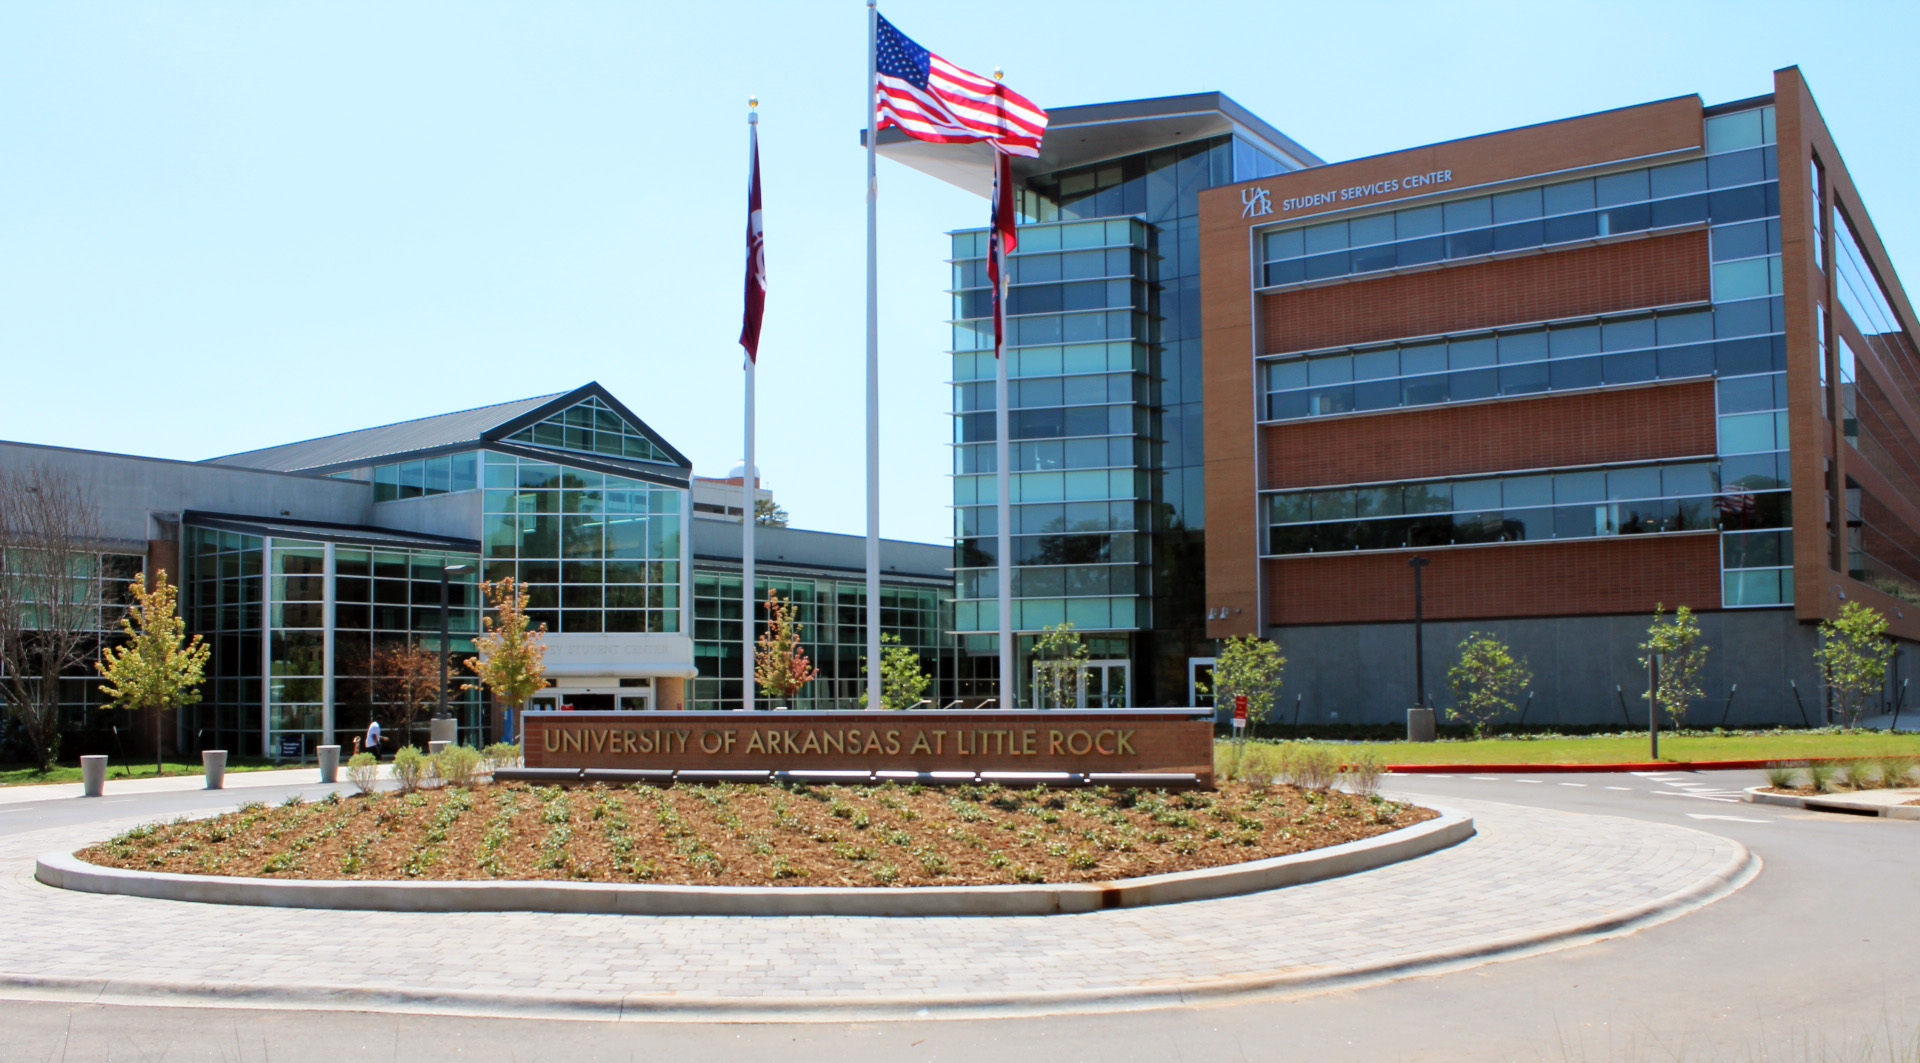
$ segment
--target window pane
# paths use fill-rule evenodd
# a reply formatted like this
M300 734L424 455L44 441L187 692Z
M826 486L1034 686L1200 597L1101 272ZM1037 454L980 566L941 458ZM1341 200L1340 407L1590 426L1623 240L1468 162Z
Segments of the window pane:
M1594 181L1586 179L1546 186L1542 191L1545 214L1550 215L1563 214L1593 209L1594 205Z
M1437 235L1443 231L1443 219L1441 207L1437 206L1408 209L1395 212L1396 235L1400 239Z
M1443 223L1445 231L1453 232L1486 227L1492 223L1491 200L1485 197L1478 197L1443 205Z

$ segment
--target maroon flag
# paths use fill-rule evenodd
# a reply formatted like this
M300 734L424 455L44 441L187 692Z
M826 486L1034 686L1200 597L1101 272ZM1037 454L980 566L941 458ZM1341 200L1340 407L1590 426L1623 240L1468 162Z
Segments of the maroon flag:
M756 361L765 301L766 279L760 172L757 143L757 122L750 129L750 178L749 182L743 326L739 341L750 359Z
M1004 345L1006 308L1004 304L1002 278L1009 275L1007 256L1017 248L1017 234L1012 175L1012 155L1004 151L995 150L996 167L992 205L991 242L987 264L992 293L995 356L1000 357Z

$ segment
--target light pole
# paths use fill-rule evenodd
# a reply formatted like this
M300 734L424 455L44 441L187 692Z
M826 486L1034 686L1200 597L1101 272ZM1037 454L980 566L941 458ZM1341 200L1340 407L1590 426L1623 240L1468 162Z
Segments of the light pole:
M473 565L463 564L442 565L440 584L439 666L438 710L436 719L444 720L449 718L448 696L449 676L449 579L451 575L472 571Z
M1416 658L1416 707L1426 708L1426 698L1424 682L1423 594L1422 571L1431 561L1423 556L1413 556L1408 562L1413 571L1414 579L1414 626Z

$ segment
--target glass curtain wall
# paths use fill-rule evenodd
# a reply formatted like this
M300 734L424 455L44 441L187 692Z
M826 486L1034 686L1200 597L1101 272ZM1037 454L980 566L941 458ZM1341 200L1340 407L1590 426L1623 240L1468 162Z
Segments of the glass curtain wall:
M44 565L35 559L44 557L19 548L0 548L0 577L15 582L28 603L45 603L44 593L65 604L59 611L72 616L77 627L102 646L122 640L120 621L130 600L128 586L133 576L145 568L143 555L106 552L71 556L64 562L50 558ZM111 727L125 728L129 718L118 712L99 714L106 701L100 690L102 680L90 665L58 680L59 708L57 729L69 739L90 732L78 745L69 745L67 755L83 745L87 751L114 751ZM63 578L69 588L59 591L42 590L50 583ZM169 578L178 584L179 574L169 573ZM4 730L5 716L0 712L0 730ZM64 567L64 578L57 574Z
M263 702L263 538L231 531L188 526L185 530L187 583L182 597L189 631L200 635L212 650L201 702L181 713L182 747L187 750L226 749L237 755L259 756L264 750L260 708Z
M860 709L865 680L865 586L862 580L756 575L756 631L765 632L767 595L775 591L794 604L804 650L820 674L786 705L793 709ZM691 681L691 709L742 709L741 574L698 569L694 574L695 650L700 676ZM941 706L959 696L954 672L950 590L938 587L914 587L882 584L881 628L920 654L923 669L934 679L925 696ZM769 708L772 703L761 693L759 704Z
M1202 591L1204 505L1197 193L1210 186L1282 172L1276 159L1249 143L1222 136L1028 179L1019 197L1022 243L1011 264L1008 345L1014 485L1014 630L1030 632L1066 621L1083 630L1123 633L1105 652L1134 662L1135 705L1185 703L1187 657L1205 654ZM991 657L997 628L992 323L985 265L987 233L969 229L952 234L954 311L956 623L964 653ZM1020 684L1023 704L1030 698L1023 640Z
M526 588L530 619L560 633L681 632L681 539L688 491L619 476L487 451L484 462L483 531L486 579L493 582L510 576Z

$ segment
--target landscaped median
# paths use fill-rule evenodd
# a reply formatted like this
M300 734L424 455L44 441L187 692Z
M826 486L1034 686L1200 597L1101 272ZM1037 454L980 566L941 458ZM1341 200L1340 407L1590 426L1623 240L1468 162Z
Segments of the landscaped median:
M88 891L242 904L406 910L483 910L759 914L1038 914L1161 903L1249 892L1360 871L1440 849L1472 836L1472 820L1366 794L1232 781L1216 792L921 786L653 786L558 788L509 784L370 795L272 806L254 804L208 819L148 825L76 853L42 857L37 877L47 884Z
M1662 732L1659 742L1660 760L1649 759L1649 738L1644 731L1589 735L1527 734L1474 739L1444 739L1427 743L1367 741L1328 743L1345 762L1367 761L1398 772L1478 771L1671 770L1681 768L1756 768L1778 763L1867 760L1888 757L1920 757L1920 734L1836 729L1805 730Z

